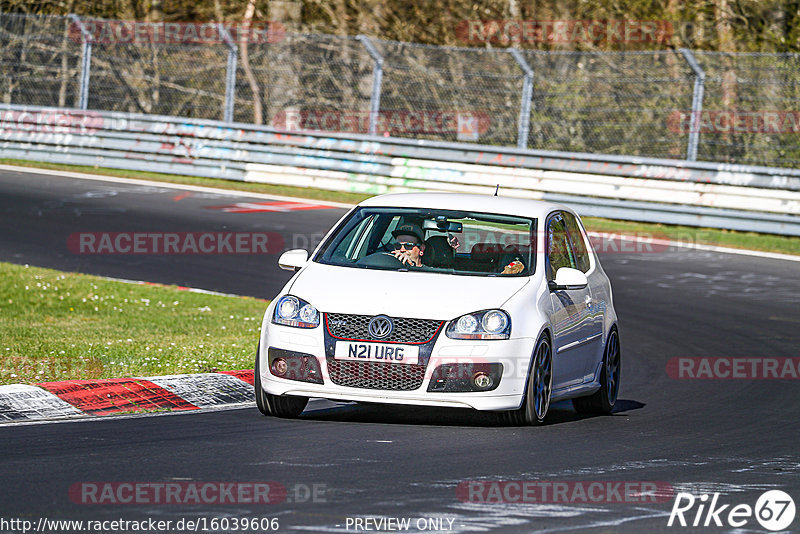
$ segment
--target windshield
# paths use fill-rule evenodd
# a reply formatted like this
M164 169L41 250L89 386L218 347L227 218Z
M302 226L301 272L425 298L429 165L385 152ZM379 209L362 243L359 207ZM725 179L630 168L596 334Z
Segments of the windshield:
M314 260L320 263L354 268L435 272L479 276L530 276L535 271L534 241L536 233L535 219L503 215L462 211L406 208L364 208L356 209L323 245Z

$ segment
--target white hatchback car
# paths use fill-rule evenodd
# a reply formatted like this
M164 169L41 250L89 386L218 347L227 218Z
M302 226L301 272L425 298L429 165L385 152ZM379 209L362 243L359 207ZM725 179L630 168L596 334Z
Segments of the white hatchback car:
M570 208L550 203L505 197L444 193L407 193L376 196L351 209L330 231L310 258L305 250L286 251L279 260L281 268L298 271L265 310L255 368L255 391L258 408L265 415L297 417L312 397L350 401L469 408L504 412L513 424L542 424L552 401L571 399L576 410L583 413L610 413L616 403L620 382L620 345L610 283L599 262L579 217Z

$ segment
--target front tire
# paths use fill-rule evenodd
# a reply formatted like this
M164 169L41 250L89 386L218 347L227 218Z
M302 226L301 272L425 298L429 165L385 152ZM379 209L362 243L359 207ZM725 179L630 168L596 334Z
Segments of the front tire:
M544 332L537 342L534 352L534 358L528 376L527 384L522 406L517 410L506 412L508 421L515 425L540 425L544 423L549 409L552 390L553 369L552 349L548 335Z
M603 364L600 378L601 388L591 396L572 399L574 409L581 414L601 414L606 415L611 413L616 403L619 389L621 373L621 362L619 338L616 328L613 328L608 337L604 353Z
M260 344L257 352L254 369L254 390L257 406L259 410L263 415L268 416L272 415L281 418L296 418L302 413L308 402L308 398L304 397L288 396L280 396L267 393L263 390L260 377Z

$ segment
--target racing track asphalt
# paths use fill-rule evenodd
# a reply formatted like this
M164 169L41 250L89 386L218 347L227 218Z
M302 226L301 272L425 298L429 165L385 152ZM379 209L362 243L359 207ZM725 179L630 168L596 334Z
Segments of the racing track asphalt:
M459 483L474 480L577 481L664 481L678 491L721 492L720 503L753 505L763 490L777 488L788 492L800 505L800 412L800 380L675 380L666 375L666 362L673 357L796 357L800 340L800 263L676 248L662 253L608 253L600 258L612 281L623 350L623 380L618 411L611 417L579 417L564 403L554 406L548 425L536 428L503 427L484 414L456 410L346 405L315 399L299 421L264 418L253 408L192 414L146 416L0 427L0 518L177 519L184 517L279 517L282 531L345 532L347 516L430 517L454 519L451 532L615 532L704 531L665 526L674 499L653 503L478 504L460 501L455 492ZM172 188L134 186L0 171L0 260L120 277L186 285L271 299L289 275L275 268L276 256L79 256L65 247L68 234L85 231L270 231L309 234L324 232L342 213L341 208L283 213L224 213L207 207L249 200L245 193L234 199L195 194L184 196ZM88 481L133 482L206 481L277 481L290 489L290 502L267 505L93 505L73 503L67 494L71 484ZM324 484L324 502L303 502L304 485ZM752 518L746 529L762 530Z

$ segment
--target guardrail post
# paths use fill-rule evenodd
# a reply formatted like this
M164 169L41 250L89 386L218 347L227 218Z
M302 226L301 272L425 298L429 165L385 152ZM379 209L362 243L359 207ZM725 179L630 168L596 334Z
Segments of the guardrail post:
M235 85L238 56L238 48L228 31L221 22L218 25L221 36L228 47L225 87L225 98L223 106L223 121L228 123L233 122L233 116L235 97Z
M692 116L687 149L687 160L692 161L696 161L699 141L700 127L700 122L703 105L705 74L690 49L680 48L679 50L695 74L692 102Z
M509 51L512 56L517 62L524 73L523 86L518 123L518 133L517 148L527 148L530 126L530 116L533 86L533 80L534 72L519 50L515 48L510 48Z
M369 135L376 135L377 129L378 115L380 107L380 97L382 84L383 64L383 58L366 35L359 35L355 38L361 42L374 61L373 74L373 83L370 104Z
M88 106L89 85L91 65L92 45L92 36L86 29L79 16L75 14L69 14L69 18L80 28L82 39L81 64L81 68L79 86L79 98L78 105L79 109L86 110Z

